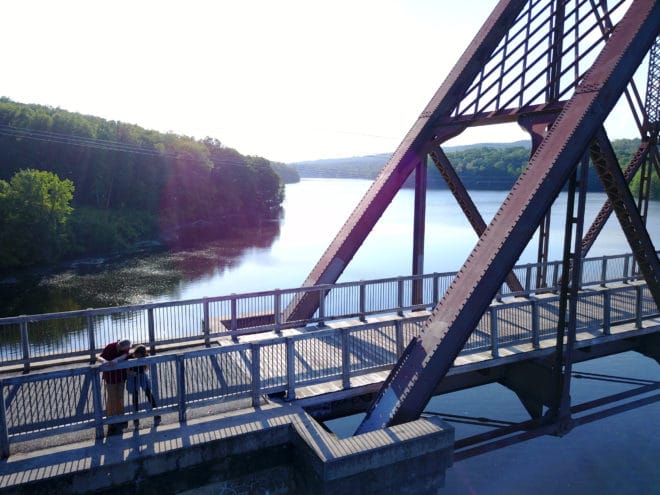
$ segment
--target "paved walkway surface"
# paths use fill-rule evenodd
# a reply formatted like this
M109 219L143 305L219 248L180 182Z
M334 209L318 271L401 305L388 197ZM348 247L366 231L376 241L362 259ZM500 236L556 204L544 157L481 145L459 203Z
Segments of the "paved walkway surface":
M74 434L49 437L15 446L17 451L8 459L0 461L0 489L25 488L54 477L79 474L92 470L97 471L96 477L108 477L107 481L96 479L92 483L100 487L109 487L112 483L112 478L118 467L137 458L147 458L193 446L266 428L279 424L289 424L303 414L300 408L264 403L260 408L246 407L223 412L220 407L210 406L193 414L185 423L179 423L175 415L165 416L159 426L142 422L142 428L135 428L131 423L121 435L107 436L99 439L93 438L93 430L78 431ZM85 491L85 486L79 486L81 493Z

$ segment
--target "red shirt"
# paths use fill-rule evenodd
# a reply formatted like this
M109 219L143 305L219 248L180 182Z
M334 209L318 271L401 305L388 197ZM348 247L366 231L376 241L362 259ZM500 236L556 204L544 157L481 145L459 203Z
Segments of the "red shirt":
M103 371L103 380L110 384L114 384L124 382L127 377L127 369L121 369L119 370ZM100 356L107 361L110 361L120 356L128 354L128 350L120 353L118 342L113 342L107 345L101 353Z

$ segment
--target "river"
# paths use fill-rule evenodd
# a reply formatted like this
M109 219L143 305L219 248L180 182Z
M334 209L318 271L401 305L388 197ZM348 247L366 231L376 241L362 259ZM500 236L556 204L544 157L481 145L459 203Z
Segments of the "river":
M361 180L307 179L287 186L282 219L196 249L146 251L139 256L87 259L40 271L31 271L0 278L0 316L49 312L203 297L300 286L370 184ZM657 403L579 427L562 438L543 437L459 462L448 470L445 493L474 494L623 494L660 493L660 407ZM413 190L401 190L340 278L340 282L411 274L412 250ZM424 272L452 272L459 268L478 239L448 191L428 191ZM529 419L514 394L499 385L490 385L433 399L426 410L441 413L515 421ZM632 378L660 380L659 368L655 362L634 352L577 365L576 370ZM623 253L630 250L615 218L610 219L588 256ZM608 381L574 380L573 403L580 403L606 393L617 393L624 386ZM550 259L561 258L566 194L561 195L552 211ZM488 223L507 193L500 191L478 191L471 195ZM649 230L656 247L660 240L660 202L651 203ZM605 194L589 194L585 216L587 228L605 199ZM537 244L533 241L520 258L519 263L535 262ZM484 430L480 427L455 424L458 438ZM339 435L355 426L349 420L332 425Z

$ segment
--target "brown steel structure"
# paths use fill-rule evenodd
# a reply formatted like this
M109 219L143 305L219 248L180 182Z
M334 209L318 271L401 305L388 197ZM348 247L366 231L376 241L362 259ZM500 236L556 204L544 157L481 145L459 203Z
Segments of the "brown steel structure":
M336 281L406 179L416 169L416 207L413 273L421 273L424 230L423 226L426 161L430 155L480 237L472 252L419 334L404 351L357 431L361 433L417 418L453 362L489 304L505 281L515 290L517 281L509 272L537 229L541 227L539 258L541 265L547 255L548 213L555 198L570 179L570 206L565 238L565 265L579 271L579 260L588 250L611 210L615 212L655 301L660 308L660 264L645 226L649 176L658 170L657 38L660 32L660 5L655 0L612 1L598 0L501 0L306 280L308 286ZM496 124L516 121L531 133L533 156L487 228L440 145L471 126ZM574 316L571 294L577 290L570 272L563 275L565 317L560 318L561 335L566 331L568 346L558 337L555 398L545 401L558 423L565 420L571 409L567 391L571 360L571 322ZM604 129L604 121L624 93L634 112L642 143L626 172L622 174ZM586 168L590 157L610 200L580 244ZM320 303L311 294L294 300L286 310L289 322L311 316ZM651 49L646 108L641 102L632 77ZM637 205L626 185L639 168L644 178Z

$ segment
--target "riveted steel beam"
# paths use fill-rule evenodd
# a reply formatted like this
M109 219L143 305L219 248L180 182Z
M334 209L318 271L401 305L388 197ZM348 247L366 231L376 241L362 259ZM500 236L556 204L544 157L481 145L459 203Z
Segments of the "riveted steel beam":
M445 375L500 286L536 230L541 220L586 151L660 31L660 4L652 0L634 0L589 69L581 80L575 91L486 230L418 336L412 340L393 369L356 433L362 433L405 422L418 418L437 384Z
M507 0L499 3L486 21L484 28L467 49L446 80L437 91L351 215L310 273L303 285L310 286L335 282L339 277L382 215L392 199L419 162L425 162L427 153L434 142L438 144L461 132L466 127L458 125L450 129L446 128L440 132L436 130L435 121L442 116L449 115L515 20L527 0ZM293 299L285 311L286 321L296 321L310 317L318 307L318 299L310 293Z
M624 176L618 165L614 151L602 127L590 147L591 159L599 176L635 258L652 294L658 308L660 308L660 264L654 247Z

